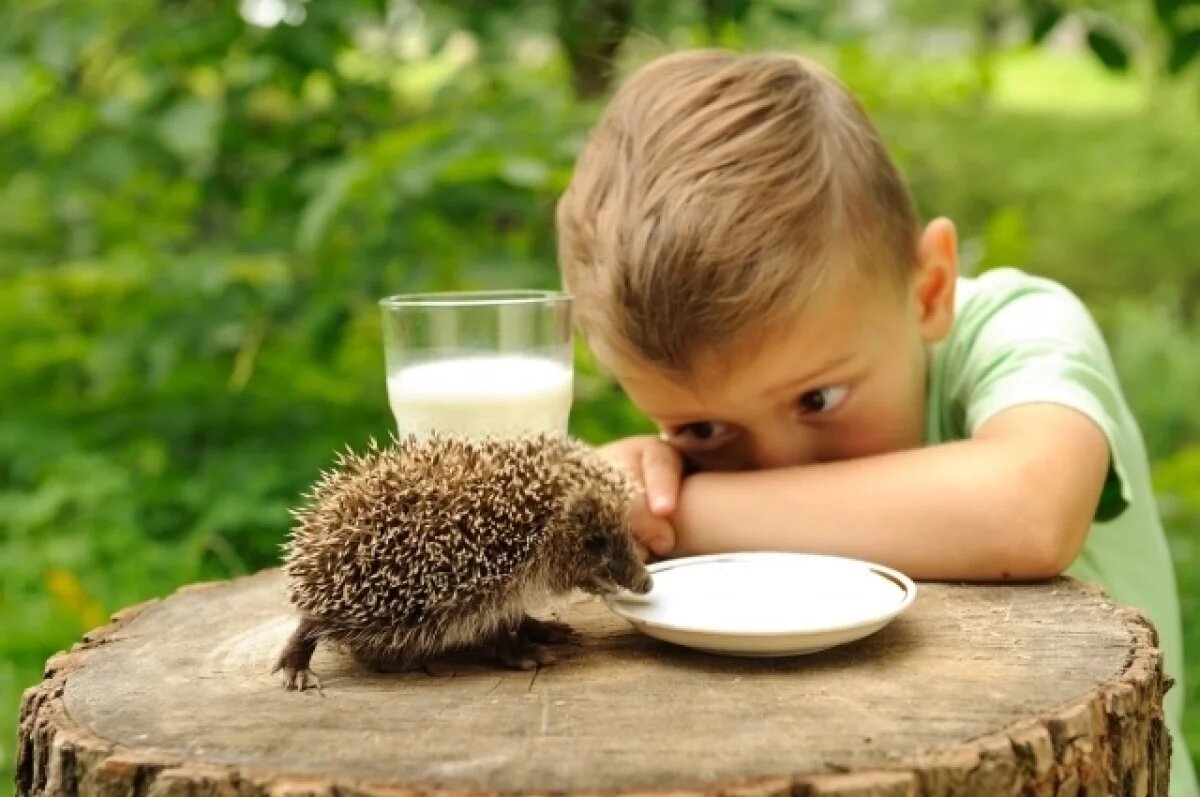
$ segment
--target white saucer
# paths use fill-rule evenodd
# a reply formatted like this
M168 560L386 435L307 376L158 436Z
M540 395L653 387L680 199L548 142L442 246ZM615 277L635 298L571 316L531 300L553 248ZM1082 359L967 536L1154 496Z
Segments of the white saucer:
M914 602L917 586L904 574L878 564L832 556L775 552L748 552L690 557L659 562L649 566L655 585L647 596L624 594L607 598L608 607L644 634L672 643L718 654L761 657L797 655L814 652L860 639L882 628Z

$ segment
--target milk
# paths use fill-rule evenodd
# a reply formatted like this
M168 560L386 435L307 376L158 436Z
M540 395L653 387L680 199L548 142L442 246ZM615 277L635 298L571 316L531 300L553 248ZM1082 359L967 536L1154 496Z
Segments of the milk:
M557 362L543 358L510 355L506 356L472 357L427 362L408 366L388 376L389 401L401 436L439 431L475 436L512 434L543 431L565 434L572 400L572 370Z

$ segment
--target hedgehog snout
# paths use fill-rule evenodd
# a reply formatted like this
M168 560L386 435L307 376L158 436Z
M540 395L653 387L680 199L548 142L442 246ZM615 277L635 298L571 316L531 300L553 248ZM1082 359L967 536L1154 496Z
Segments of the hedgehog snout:
M579 586L586 591L594 594L605 595L628 591L635 594L643 595L649 593L653 586L651 576L647 573L636 573L630 578L620 578L607 574L594 574L585 578Z
M653 586L653 581L649 572L643 566L638 573L636 572L628 588L632 592L640 595L649 593Z

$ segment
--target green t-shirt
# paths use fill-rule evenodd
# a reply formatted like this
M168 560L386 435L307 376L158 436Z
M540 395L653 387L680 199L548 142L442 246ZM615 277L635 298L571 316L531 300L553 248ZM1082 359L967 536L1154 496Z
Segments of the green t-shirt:
M1085 307L1069 290L1054 282L1008 268L992 270L974 278L960 278L957 284L955 321L950 335L932 349L926 428L927 445L969 438L988 418L1011 406L1043 401L1071 407L1093 420L1108 438L1112 466L1082 552L1066 574L1101 585L1115 602L1143 609L1157 628L1166 670L1177 681L1164 700L1167 723L1174 738L1170 795L1192 797L1198 794L1196 777L1180 730L1184 691L1180 610L1171 558L1152 492L1148 460L1139 427L1124 398L1105 341Z

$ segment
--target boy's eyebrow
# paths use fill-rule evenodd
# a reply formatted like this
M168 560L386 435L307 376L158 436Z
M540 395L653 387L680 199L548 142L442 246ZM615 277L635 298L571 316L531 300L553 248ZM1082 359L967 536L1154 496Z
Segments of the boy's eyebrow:
M823 375L843 365L854 358L854 352L848 352L826 362L799 378L793 378L768 389L766 394L776 394L802 386L806 386L818 381Z

